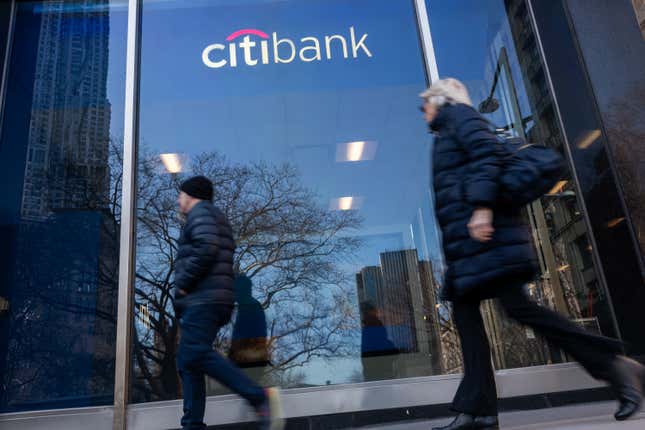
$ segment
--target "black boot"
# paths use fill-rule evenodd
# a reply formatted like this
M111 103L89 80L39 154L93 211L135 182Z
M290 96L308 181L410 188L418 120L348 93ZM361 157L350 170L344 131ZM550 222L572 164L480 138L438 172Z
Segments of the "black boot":
M484 417L480 416L474 416L462 413L457 416L452 423L446 426L433 428L432 430L494 430L499 429L499 425L497 416L488 416Z
M629 418L640 411L642 403L645 383L645 366L633 360L623 356L620 356L615 359L610 372L609 382L616 393L620 404L618 409L614 415L616 420L621 421L625 420Z

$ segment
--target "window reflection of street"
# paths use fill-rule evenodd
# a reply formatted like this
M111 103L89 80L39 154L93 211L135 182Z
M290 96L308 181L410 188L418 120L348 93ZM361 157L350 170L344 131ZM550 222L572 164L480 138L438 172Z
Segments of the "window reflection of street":
M557 118L554 101L550 92L529 14L526 0L503 0L469 1L474 9L456 10L439 2L427 0L433 35L437 40L445 40L452 32L451 26L458 20L470 22L470 31L462 35L458 42L461 46L470 47L460 55L449 54L440 43L437 49L439 71L444 75L469 76L467 83L475 105L496 127L500 135L519 136L532 143L541 144L555 148L566 156L564 142ZM549 195L527 206L524 211L524 216L531 228L541 267L541 276L527 286L529 294L540 303L555 309L596 332L611 336L616 334L607 294L601 285L595 265L573 177L569 174ZM490 337L495 367L499 369L554 363L566 360L560 351L554 350L533 333L509 321L496 303L486 302L482 307L486 329ZM591 145L598 136L593 129L576 143L583 147Z
M215 183L215 204L223 209L233 226L238 245L234 270L250 279L252 294L238 297L239 318L223 329L214 346L238 362L241 358L239 331L249 320L245 300L258 303L265 317L270 360L264 365L245 368L261 384L285 387L312 386L441 373L440 354L432 354L438 340L437 306L423 290L435 285L442 268L429 184L429 136L415 109L418 93L426 84L413 3L382 0L351 0L263 2L258 0L237 4L233 2L173 1L143 5L141 101L137 240L137 284L135 313L142 313L136 325L134 402L178 398L180 394L174 361L178 333L170 302L176 242L181 221L175 210L176 186L186 175L203 174ZM357 20L351 23L372 54L345 59L338 56L318 62L243 64L240 49L237 67L208 68L199 58L205 43L222 40L239 28L259 28L282 39L311 34L322 41L329 34L343 34L349 15ZM370 370L371 362L385 356L363 357L363 324L356 278L363 268L381 265L381 254L390 266L405 261L408 268L383 267L389 288L387 301L379 304L385 334L400 344L396 353L387 353L393 361L388 374ZM224 393L223 389L211 381L208 385L209 395ZM262 42L253 34L246 34L251 42ZM282 45L282 59L288 54L288 45ZM177 33L162 31L170 25L177 29ZM341 48L341 39L335 38L334 49ZM250 344L261 344L259 335ZM346 47L352 48L351 34Z
M215 201L227 215L233 225L238 245L235 262L236 272L245 274L253 283L257 303L272 318L267 334L273 344L269 380L283 385L298 384L291 380L295 369L312 358L339 357L349 354L350 344L347 332L354 324L349 292L343 286L344 274L335 263L350 258L360 244L360 240L342 234L361 227L361 218L357 212L331 210L319 204L313 192L303 187L297 169L287 164L272 166L265 163L247 164L232 164L219 153L204 153L191 158L192 171L211 177L215 185ZM142 150L139 177L136 304L144 303L152 310L146 319L151 325L137 324L135 349L137 385L136 398L143 400L173 398L180 394L174 363L177 341L177 323L172 311L171 294L177 235L181 221L175 206L178 176L165 174L158 166L159 157Z

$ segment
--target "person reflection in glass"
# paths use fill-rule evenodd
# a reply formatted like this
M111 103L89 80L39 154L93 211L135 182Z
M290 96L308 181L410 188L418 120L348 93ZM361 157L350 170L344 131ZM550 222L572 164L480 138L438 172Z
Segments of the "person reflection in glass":
M360 305L362 331L361 332L361 351L364 381L383 380L392 379L396 377L394 370L394 363L395 357L400 351L389 338L386 328L379 316L379 311L370 301L364 301Z
M264 370L270 363L270 355L265 312L260 302L252 296L253 286L252 280L245 274L241 274L236 277L234 286L237 305L236 319L233 326L232 339L229 358L241 368L245 368L253 379L258 380L262 377Z

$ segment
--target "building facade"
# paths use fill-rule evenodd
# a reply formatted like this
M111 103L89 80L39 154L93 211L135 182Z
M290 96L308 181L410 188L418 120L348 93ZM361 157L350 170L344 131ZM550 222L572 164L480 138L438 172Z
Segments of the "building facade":
M431 186L432 138L418 112L418 93L440 77L457 77L468 86L475 107L504 134L553 147L567 159L568 172L551 192L522 210L540 260L540 274L525 287L532 298L595 332L625 340L633 357L644 359L645 232L645 3L640 0L280 0L9 0L0 5L0 267L0 428L40 428L154 429L177 427L182 395L175 362L179 332L172 301L174 262L181 221L176 208L177 185L188 175L203 174L214 180L216 203L228 214L237 236L236 270L248 280L240 284L237 314L213 344L263 384L283 387L287 414L295 423L313 415L341 420L362 414L448 404L455 391L462 368L459 342L448 304L438 298L445 269ZM567 391L571 396L599 388L563 352L547 344L537 333L508 321L496 302L484 302L482 311L503 400ZM241 401L210 380L207 418L211 424L245 423L252 417Z

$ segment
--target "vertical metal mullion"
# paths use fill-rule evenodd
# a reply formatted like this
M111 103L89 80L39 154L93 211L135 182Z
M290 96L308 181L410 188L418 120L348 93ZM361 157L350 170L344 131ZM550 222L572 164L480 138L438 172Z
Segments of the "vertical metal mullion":
M126 80L124 126L122 205L121 215L118 294L118 306L116 352L113 430L125 430L127 423L127 407L129 400L132 343L133 311L135 258L136 200L136 180L139 107L139 85L141 32L141 18L142 0L129 0L128 12Z
M2 130L4 115L5 100L7 83L9 76L9 66L13 42L16 14L16 0L12 0L9 18L8 27L6 46L4 58L2 59L2 73L0 76L0 130Z
M432 37L427 9L425 4L425 0L414 0L415 8L420 36L423 49L425 67L430 84L437 81L439 79L439 75L437 63L433 44Z
M425 0L413 0L417 22L425 68L428 86L439 80L439 73L432 37L427 9L426 7ZM432 187L428 187L429 196L432 203L435 201L434 191ZM436 228L434 234L438 242L441 243L441 236ZM442 257L442 266L445 266L445 262ZM433 211L434 209L434 202L433 205Z

